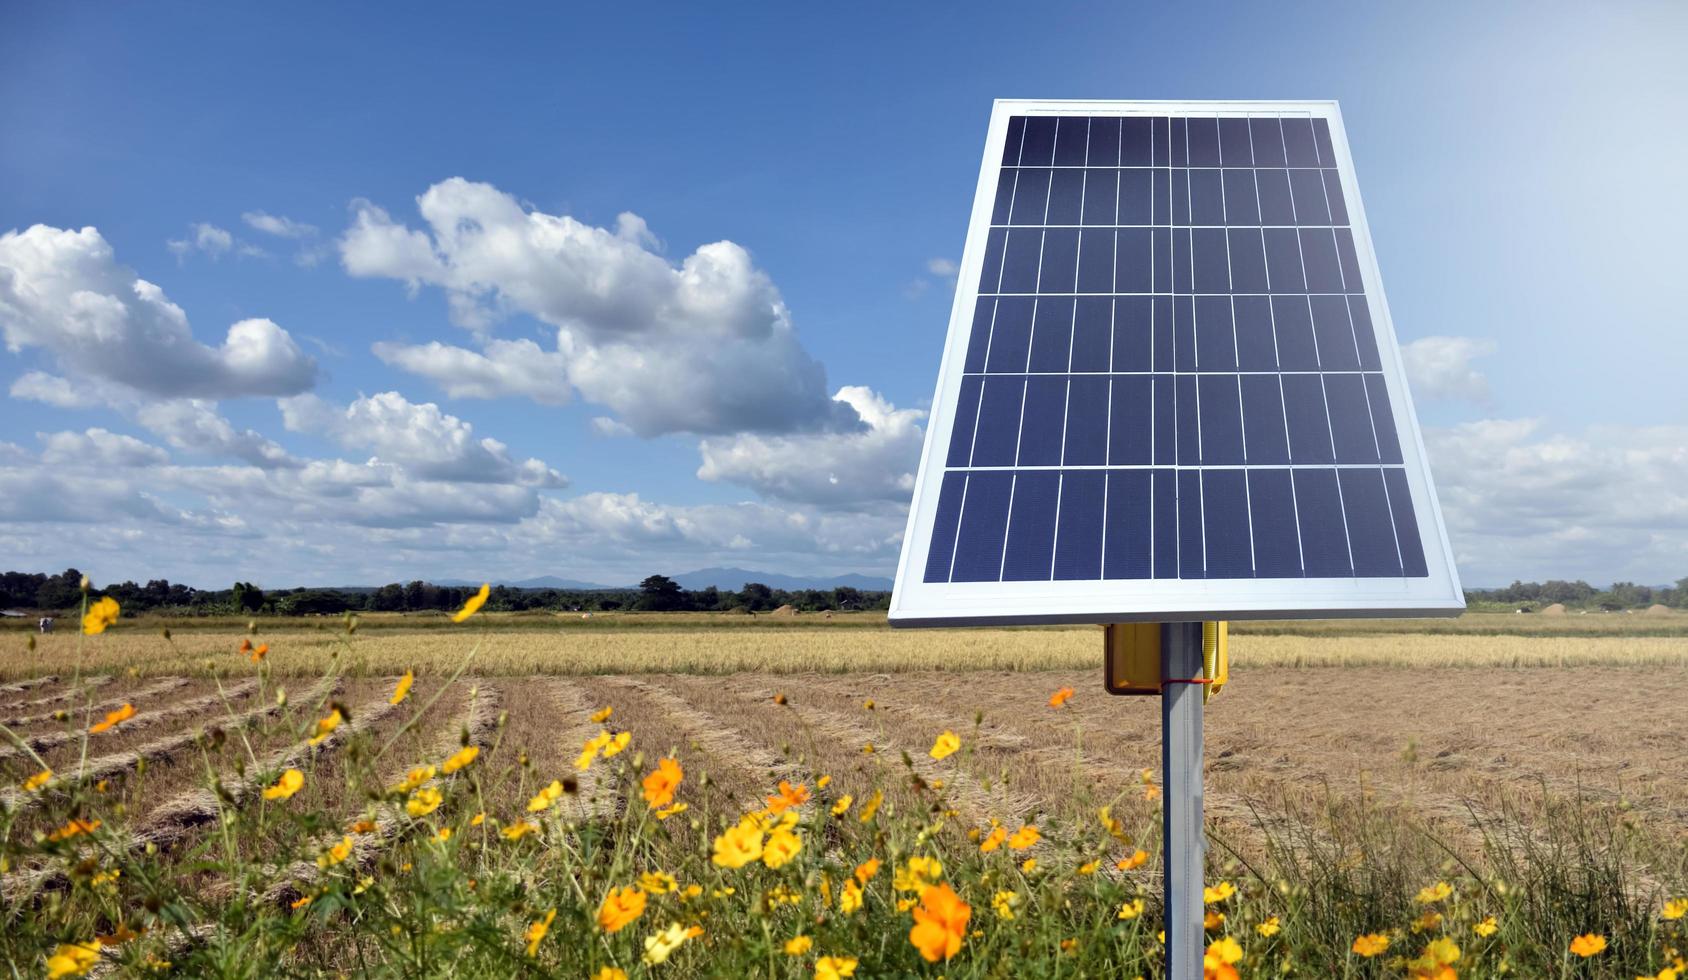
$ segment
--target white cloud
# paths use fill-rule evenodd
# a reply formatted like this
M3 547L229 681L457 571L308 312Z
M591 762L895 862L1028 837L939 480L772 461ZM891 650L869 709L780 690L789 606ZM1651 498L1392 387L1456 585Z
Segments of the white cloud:
M268 319L246 319L231 326L221 347L209 347L194 339L185 312L167 299L162 289L115 262L111 247L93 226L76 231L38 225L0 235L0 332L12 353L34 347L50 351L68 373L120 384L152 396L208 398L291 395L311 388L316 380L316 362L303 354L286 331Z
M566 478L537 459L514 460L503 443L491 438L475 439L471 424L443 412L433 403L412 403L396 391L359 398L341 410L310 394L280 401L285 426L292 432L309 431L330 437L346 447L373 451L379 461L397 464L424 480L478 483L509 483L531 488L558 488L568 485Z
M171 240L166 243L170 251L180 259L196 250L216 259L227 253L234 247L235 241L233 235L227 230L208 223L201 222L190 225L190 238Z
M101 404L101 399L91 392L72 383L68 379L38 371L31 371L20 377L9 389L11 397L23 400L29 400L67 409L92 407Z
M865 431L850 433L815 433L769 436L745 434L719 439L706 439L699 445L703 463L696 474L703 480L732 482L749 487L765 497L832 506L850 506L872 501L908 501L923 444L922 410L898 409L867 387L845 386L833 397L850 408L865 422Z
M928 260L926 265L928 273L939 278L952 278L956 276L959 267L956 262L947 258L937 257Z
M292 220L283 216L271 215L261 210L244 212L241 219L250 227L266 234L289 239L301 239L313 237L318 233L318 229L312 225Z
M649 249L656 244L643 220L629 213L620 217L615 231L589 226L567 216L525 210L516 199L490 185L453 178L430 187L417 201L429 231L409 229L369 202L354 202L354 222L339 242L343 264L353 276L386 277L444 288L453 320L483 335L509 313L527 313L558 328L558 350L571 384L587 400L607 406L640 435L685 432L787 431L854 426L826 394L824 369L801 348L779 292L742 247L727 241L703 245L676 265Z
M1471 363L1476 358L1493 354L1497 348L1493 341L1463 337L1433 336L1412 341L1401 347L1404 365L1414 393L1425 397L1484 402L1490 397L1487 378Z
M571 392L566 360L559 353L545 350L531 340L489 340L480 352L433 342L417 346L378 341L372 350L384 362L435 382L452 398L478 398L525 397L541 404L557 405L567 402Z
M103 428L93 427L82 433L64 431L50 434L37 433L45 444L41 457L42 461L51 465L95 468L127 468L158 465L168 462L168 454L162 449L130 436L111 432Z
M135 412L136 421L178 449L207 455L232 457L266 469L301 465L276 443L252 429L237 431L229 421L216 411L216 404L200 400L182 399L140 405Z
M615 419L604 416L594 416L590 423L593 432L600 436L610 438L630 437L635 434L632 429L625 424Z

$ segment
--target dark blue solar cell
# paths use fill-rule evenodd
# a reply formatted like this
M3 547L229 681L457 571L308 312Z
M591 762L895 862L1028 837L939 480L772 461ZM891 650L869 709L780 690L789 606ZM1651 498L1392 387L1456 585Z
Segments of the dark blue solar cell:
M1083 215L1082 220L1085 225L1113 225L1116 221L1116 208L1119 174L1118 170L1084 170Z
M1140 375L1118 375L1113 378L1110 412L1111 423L1107 435L1110 444L1107 462L1111 465L1144 465L1153 462L1154 403L1151 377Z
M1163 169L1150 171L1152 181L1151 200L1152 223L1156 225L1168 225L1172 223L1171 182L1171 172Z
M1177 463L1177 422L1175 377L1168 375L1153 376L1152 434L1154 463L1158 465L1170 465Z
M1267 228L1263 230L1270 288L1273 293L1305 293L1307 289L1303 273L1301 253L1296 228Z
M1189 170L1172 170L1171 175L1171 225L1190 225L1190 207Z
M1121 137L1120 118L1097 117L1091 119L1086 165L1092 167L1113 167L1119 164Z
M1160 372L1171 372L1174 367L1174 306L1172 297L1158 296L1153 299L1151 344L1152 348L1153 370Z
M1227 167L1249 167L1253 166L1248 120L1240 117L1226 117L1218 120L1222 164Z
M1060 506L1053 573L1054 580L1093 580L1101 578L1106 474L1101 471L1067 471L1062 474Z
M1048 116L1033 116L1027 118L1022 146L1020 162L1021 166L1048 166L1052 164L1056 130L1056 118Z
M1305 296L1275 296L1270 299L1274 324L1278 361L1283 371L1315 371L1319 369L1318 353L1311 322L1308 300Z
M1293 471L1293 484L1296 503L1300 515L1299 526L1302 558L1306 577L1352 577L1352 569L1349 556L1347 535L1342 518L1342 503L1335 470L1299 469Z
M1240 378L1247 461L1250 465L1289 463L1289 457L1279 376L1261 374L1257 375L1244 375Z
M1111 228L1086 228L1081 232L1079 248L1079 264L1076 291L1086 293L1112 293L1115 276L1115 231Z
M1026 121L1026 117L1017 116L1010 119L1007 129L1002 162L1004 166L1012 166L1018 164Z
M1302 228L1299 233L1303 267L1305 271L1308 292L1319 293L1343 293L1343 279L1334 237L1329 228Z
M1199 225L1221 225L1226 223L1225 210L1225 191L1220 170L1214 169L1189 170L1190 204L1191 223Z
M1150 292L1153 288L1153 240L1155 232L1149 227L1118 228L1116 238L1112 274L1113 290L1122 293Z
M1282 117L1280 121L1283 131L1288 167L1318 167L1320 162L1310 120L1305 117Z
M1375 463L1379 461L1377 446L1371 422L1369 406L1363 377L1355 373L1324 374L1323 379L1336 455L1335 461L1339 463Z
M1031 372L1067 372L1070 364L1070 349L1074 311L1073 297L1040 297L1037 301L1028 367Z
M1351 230L1347 228L1337 228L1335 232L1339 261L1344 281L1344 290L1350 294L1364 292L1363 280Z
M1118 170L1118 197L1117 222L1122 225L1145 225L1153 223L1152 193L1152 171L1140 169L1136 170Z
M1233 297L1233 306L1239 367L1243 371L1276 371L1278 367L1275 338L1269 297L1256 295L1239 295ZM1233 257L1237 254L1233 244Z
M1005 551L1002 577L1004 581L1047 581L1051 577L1060 482L1060 473L1049 471L1036 472L1020 472L1016 477Z
M982 379L979 375L963 376L958 397L951 441L945 464L951 467L964 467L969 465L972 449L973 434L977 420Z
M1322 118L1314 118L1312 122L1316 148L1322 165L1329 167L1336 166L1336 157L1330 133L1328 121Z
M1397 542L1401 553L1404 574L1411 577L1423 577L1428 574L1422 542L1404 469L1390 468L1383 472L1394 522Z
M1188 119L1184 117L1172 117L1170 121L1170 144L1171 156L1170 165L1175 168L1189 167Z
M1174 344L1174 369L1181 372L1196 370L1193 296L1174 296L1171 301L1172 319L1172 332Z
M1071 370L1075 372L1107 372L1110 368L1112 342L1112 299L1081 296L1077 301L1073 330Z
M1145 579L1150 577L1152 540L1150 470L1120 470L1107 473L1106 500L1106 528L1103 576L1108 579Z
M1255 576L1261 578L1286 578L1302 576L1298 530L1290 470L1285 469L1250 469L1248 473L1249 510L1254 552Z
M1008 222L1017 179L1018 171L1010 168L1003 168L999 177L991 223L999 226Z
M1073 167L1081 167L1085 165L1089 138L1089 119L1082 117L1060 117L1058 123L1054 162L1056 166Z
M1158 117L1151 120L1152 166L1163 167L1172 165L1171 152L1171 120L1166 117Z
M985 370L992 373L1022 372L1026 370L1035 304L1031 297L1001 297L997 302Z
M1008 293L1030 293L1036 291L1042 247L1043 230L1038 228L1015 228L1009 230L1005 248L999 290Z
M1043 225L1048 204L1052 171L1045 169L1020 169L1016 180L1009 222L1015 225Z
M1121 120L1120 166L1135 167L1149 166L1154 162L1151 150L1151 125L1154 120L1142 117L1129 117Z
M1295 223L1295 212L1287 172L1283 170L1263 170L1254 171L1258 195L1258 201L1262 225L1291 225Z
M1402 574L1400 558L1395 538L1394 525L1381 469L1344 469L1338 471L1344 507L1344 513L1356 577L1394 577Z
M1158 227L1151 230L1151 260L1153 283L1153 291L1157 293L1168 293L1172 291L1172 267L1173 257L1171 229Z
M1312 374L1286 374L1281 376L1283 400L1288 430L1291 462L1299 464L1334 462L1330 425L1327 413L1321 376Z
M956 543L951 581L960 582L1000 581L1003 547L1014 474L1006 471L969 473Z
M1201 463L1199 408L1196 376L1191 374L1181 374L1174 377L1174 413L1176 429L1177 453L1176 460L1179 465L1195 466Z
M1191 228L1171 228L1172 237L1171 241L1172 249L1171 261L1174 293L1190 293L1194 291L1192 258L1191 253Z
M996 301L994 297L984 296L976 300L974 317L972 323L964 365L964 372L975 373L983 371L994 317Z
M985 251L981 266L979 289L980 293L991 293L997 291L1000 281L1003 259L1004 244L1007 232L1001 228L992 228L987 235Z
M1282 167L1286 165L1281 130L1277 118L1256 118L1249 120L1254 166L1259 167Z
M1179 574L1178 553L1178 514L1175 470L1153 470L1152 474L1150 515L1153 532L1152 556L1154 577L1158 579L1177 579Z
M1022 376L986 376L984 383L971 463L975 466L1014 466L1018 447L1021 411L1026 379Z
M1063 459L1063 465L1101 465L1107 462L1107 441L1109 425L1109 413L1110 379L1105 375L1079 375L1072 377L1069 385Z
M1338 171L1331 169L1325 169L1322 173L1326 199L1329 205L1333 224L1346 225L1350 222L1341 187Z
M1239 465L1245 462L1243 448L1243 424L1240 405L1238 375L1203 375L1198 376L1199 412L1201 435L1201 462L1205 465Z
M1231 300L1226 296L1197 296L1194 305L1196 349L1196 368L1201 371L1232 371L1236 369L1236 338L1233 328Z
M1113 312L1112 371L1147 371L1153 368L1152 355L1153 326L1152 321L1152 299L1147 296L1121 296L1116 299Z
M1043 244L1042 269L1037 288L1040 293L1069 293L1075 291L1078 242L1079 229L1073 228L1051 228L1046 230Z
M1202 472L1206 577L1210 579L1253 578L1252 544L1249 522L1250 517L1246 475L1242 469L1209 469Z
M1201 472L1197 470L1180 470L1177 475L1179 574L1182 579L1200 579L1205 577L1205 544L1203 532Z
M1259 228L1227 228L1231 285L1231 291L1235 293L1263 293L1269 291L1262 233Z
M1402 463L1401 449L1384 381L1381 374L1368 374L1364 376L1374 432L1377 440L1380 460L1385 463Z
M1085 181L1085 171L1081 169L1057 169L1052 172L1047 210L1042 223L1049 225L1071 225L1080 223Z
M1225 222L1231 225L1259 225L1260 221L1256 187L1253 172L1249 170L1228 169L1223 172L1223 183Z
M1189 146L1189 165L1193 167L1218 167L1221 162L1218 125L1216 118L1189 117L1187 121Z
M1317 295L1309 297L1311 306L1321 368L1325 371L1356 370L1359 366L1358 352L1349 318L1346 296Z
M1191 230L1195 291L1205 293L1228 293L1231 287L1229 261L1227 246L1227 230L1221 227L1197 228Z
M1369 371L1381 370L1377 340L1370 316L1366 298L1362 296L1349 296L1348 300L1350 316L1359 350L1359 357L1362 368Z
M1330 215L1324 192L1323 182L1319 171L1311 169L1292 169L1288 171L1297 221L1301 225L1330 225Z
M941 484L923 580L927 582L945 582L949 579L967 474L958 472L946 472Z

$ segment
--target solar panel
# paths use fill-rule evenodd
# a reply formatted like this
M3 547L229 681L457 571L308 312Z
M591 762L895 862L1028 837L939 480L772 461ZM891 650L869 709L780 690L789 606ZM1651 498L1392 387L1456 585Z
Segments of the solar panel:
M898 625L1439 614L1456 613L1464 604L1411 405L1339 114L1335 103L998 102L993 114L890 616Z

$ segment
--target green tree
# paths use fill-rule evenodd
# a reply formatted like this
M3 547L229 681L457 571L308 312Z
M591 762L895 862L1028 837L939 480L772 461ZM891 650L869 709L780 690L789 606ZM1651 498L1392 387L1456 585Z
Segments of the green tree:
M666 576L660 575L651 575L641 582L637 608L652 611L670 611L683 608L685 603L684 591L677 582Z

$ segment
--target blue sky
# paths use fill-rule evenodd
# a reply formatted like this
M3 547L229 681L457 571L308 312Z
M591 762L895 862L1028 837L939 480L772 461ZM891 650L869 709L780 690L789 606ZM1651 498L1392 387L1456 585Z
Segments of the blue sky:
M1464 578L1475 584L1554 576L1658 582L1688 574L1688 399L1682 396L1688 136L1681 124L1688 14L1680 5L1452 4L1296 5L857 7L848 16L784 9L472 11L457 7L259 9L248 7L9 5L0 11L0 199L0 390L0 551L19 567L218 584L240 577L268 584L553 574L607 582L719 563L805 574L892 571L941 343L992 98L1334 98L1341 101L1370 221ZM74 297L120 295L109 322ZM154 284L179 312L133 294L134 279Z

